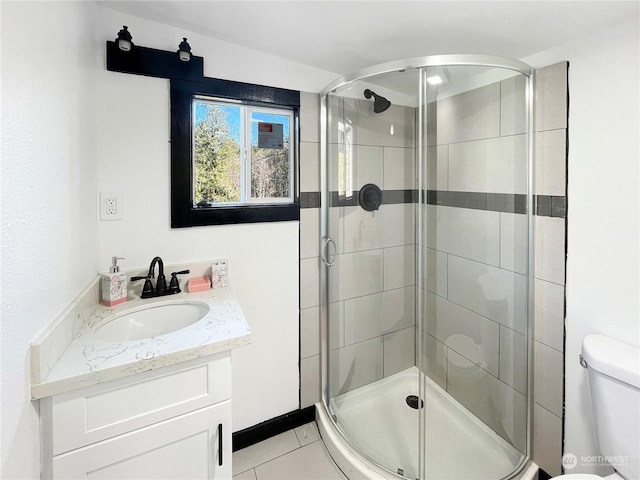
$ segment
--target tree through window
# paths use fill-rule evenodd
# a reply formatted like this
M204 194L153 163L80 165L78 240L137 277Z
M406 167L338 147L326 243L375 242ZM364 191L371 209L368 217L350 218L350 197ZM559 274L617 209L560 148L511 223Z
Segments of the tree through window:
M293 150L291 144L291 131L293 116L290 110L257 107L225 103L215 99L197 98L193 100L193 119L194 205L211 206L228 204L293 202Z

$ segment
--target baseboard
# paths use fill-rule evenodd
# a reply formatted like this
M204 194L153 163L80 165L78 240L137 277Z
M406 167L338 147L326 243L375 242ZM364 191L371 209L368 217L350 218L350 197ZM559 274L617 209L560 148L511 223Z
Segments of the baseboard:
M538 473L538 480L549 480L553 477L550 475L546 472L543 469L539 468Z
M296 410L263 422L254 426L241 430L232 434L232 443L234 452L255 444L279 434L295 428L315 420L315 406L310 406L303 409Z

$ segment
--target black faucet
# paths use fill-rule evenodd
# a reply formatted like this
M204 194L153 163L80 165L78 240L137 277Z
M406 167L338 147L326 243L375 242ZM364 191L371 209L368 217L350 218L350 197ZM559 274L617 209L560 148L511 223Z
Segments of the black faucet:
M166 279L164 273L164 267L163 260L158 255L152 259L149 269L148 278L155 278L155 267L157 263L159 266L158 278L156 284L156 292L164 292L166 289Z
M168 289L164 272L164 267L163 260L158 255L152 259L147 276L131 277L130 281L135 281L144 279L145 281L141 296L142 299L162 296L179 293L181 292L176 275L190 273L190 270L185 270L171 273L172 278L170 287ZM159 267L155 289L151 280L151 279L155 278L155 267L157 263Z

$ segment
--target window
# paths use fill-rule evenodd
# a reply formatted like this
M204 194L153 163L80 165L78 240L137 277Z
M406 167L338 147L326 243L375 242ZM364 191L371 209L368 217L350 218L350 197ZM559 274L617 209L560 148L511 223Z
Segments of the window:
M343 200L352 197L354 193L354 187L353 183L354 177L354 164L353 160L354 156L353 152L354 148L353 143L353 128L350 120L338 121L338 198Z
M194 164L194 204L201 206L215 206L229 204L293 202L293 150L291 146L291 128L293 124L293 115L291 110L244 106L204 97L193 99L192 157Z
M295 220L299 220L299 207L297 189L297 133L299 102L299 92L215 79L205 78L203 82L171 80L171 209L172 227Z

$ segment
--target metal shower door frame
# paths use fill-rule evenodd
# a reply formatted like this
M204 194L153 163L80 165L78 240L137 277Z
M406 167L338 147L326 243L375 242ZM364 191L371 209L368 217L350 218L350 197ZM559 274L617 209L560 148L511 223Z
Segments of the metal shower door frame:
M328 383L329 349L328 340L329 270L334 262L328 262L328 245L334 242L329 235L329 213L330 193L328 183L328 125L330 124L328 102L328 95L354 82L387 73L398 72L413 69L424 69L429 67L470 66L511 70L524 75L526 79L525 95L526 103L527 163L528 176L527 185L528 247L528 293L527 304L528 320L527 331L528 365L527 424L527 452L522 463L507 478L512 478L524 469L529 461L532 447L533 379L533 312L534 284L533 278L534 256L534 165L533 160L534 138L533 84L535 70L530 66L518 60L497 56L468 54L470 55L440 55L416 57L374 65L336 79L324 88L320 94L320 176L321 190L320 233L319 246L321 259L319 284L320 290L320 357L321 405L330 418ZM424 475L424 463L419 463L419 472ZM422 157L422 152L418 152L418 157ZM419 257L416 263L421 264Z

